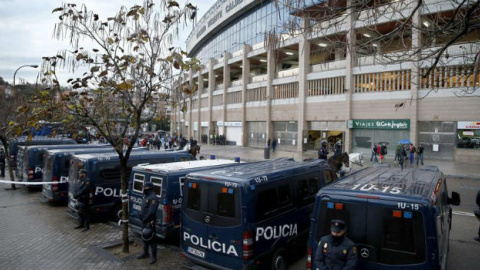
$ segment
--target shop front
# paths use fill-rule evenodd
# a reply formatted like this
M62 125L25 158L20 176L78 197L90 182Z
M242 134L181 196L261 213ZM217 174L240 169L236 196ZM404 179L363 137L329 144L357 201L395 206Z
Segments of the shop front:
M391 156L393 158L395 154L395 148L399 143L402 140L410 139L409 133L410 131L410 119L369 119L367 120L349 120L352 122L347 124L352 130L352 152L360 152L365 154L364 157L369 159L372 148L374 144L386 144L387 148L387 156Z
M318 150L320 147L322 139L326 141L328 145L329 151L333 153L335 143L340 142L342 143L343 149L345 149L343 145L344 139L345 122L338 121L334 122L313 121L307 123L308 127L306 140L306 144L303 149L310 150ZM305 138L305 132L304 135Z
M480 149L480 121L459 121L457 124L457 148L476 149Z

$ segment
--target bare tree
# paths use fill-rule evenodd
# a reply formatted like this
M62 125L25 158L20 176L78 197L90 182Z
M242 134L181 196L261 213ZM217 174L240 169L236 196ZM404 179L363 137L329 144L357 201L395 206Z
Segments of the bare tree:
M73 128L91 126L113 146L118 154L121 166L122 228L123 252L129 252L128 230L127 165L132 148L139 135L141 124L149 122L156 114L158 101L167 99L172 94L169 86L176 76L176 69L188 70L196 67L196 60L184 60L186 53L171 46L173 37L181 24L190 21L196 8L190 4L182 7L175 1L163 1L160 7L154 6L153 0L145 0L142 6L136 5L130 8L122 7L117 14L104 20L84 5L78 7L74 4L66 4L52 11L59 14L59 22L55 25L54 36L59 39L69 39L72 49L65 50L52 57L45 57L42 66L42 82L50 85L39 99L45 104L42 113L46 118L53 119ZM68 92L60 91L60 85L56 76L56 67L65 67L75 70L82 66L88 66L89 70L80 78L73 78L68 80L73 90Z
M40 105L35 103L30 100L30 96L35 96L38 92L38 85L26 84L21 84L16 86L14 90L12 86L5 84L0 84L0 86L3 90L0 96L0 124L0 140L2 145L5 150L6 158L6 163L9 164L8 171L11 181L16 180L11 166L12 162L8 146L9 141L15 137L23 134L27 134L27 140L32 140L35 131L40 128L40 123L35 120L35 113ZM15 189L15 183L10 186Z

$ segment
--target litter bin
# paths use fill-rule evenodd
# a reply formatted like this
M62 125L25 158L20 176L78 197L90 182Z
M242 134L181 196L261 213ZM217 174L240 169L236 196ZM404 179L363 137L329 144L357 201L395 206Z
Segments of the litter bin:
M264 150L264 159L269 159L270 157L270 150L267 146Z

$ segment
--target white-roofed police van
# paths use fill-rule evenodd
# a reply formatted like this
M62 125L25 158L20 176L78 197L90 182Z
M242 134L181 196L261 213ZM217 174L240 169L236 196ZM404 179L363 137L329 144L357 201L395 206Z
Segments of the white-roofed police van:
M182 252L189 261L187 266L194 268L198 265L213 269L285 269L290 255L305 253L310 225L310 216L316 192L326 184L336 180L336 175L324 160L316 160L297 162L291 159L278 159L244 164L222 169L216 169L188 174L185 183L185 193L182 205L181 246Z
M134 232L141 233L142 227L142 222L140 218L141 208L143 196L143 188L145 182L153 182L155 192L160 202L157 212L156 233L158 238L168 238L173 237L178 239L179 235L180 218L181 206L183 198L183 188L186 174L216 168L224 168L230 166L235 166L239 164L233 160L213 159L211 160L205 160L191 161L163 164L159 164L139 165L134 167L131 174L128 191L129 195L129 225Z
M308 269L316 270L315 257L321 237L330 233L330 221L336 219L340 219L346 222L348 238L355 242L358 256L358 262L357 269L446 269L450 231L452 220L452 210L451 205L459 205L460 197L458 193L452 191L452 198L448 197L446 177L436 166L425 166L418 169L406 169L383 167L373 167L364 169L351 174L319 191L316 197L312 218L309 242Z

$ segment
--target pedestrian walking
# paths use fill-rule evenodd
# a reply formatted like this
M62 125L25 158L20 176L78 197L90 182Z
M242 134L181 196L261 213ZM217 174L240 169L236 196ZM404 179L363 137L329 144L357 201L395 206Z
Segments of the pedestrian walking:
M385 163L385 157L387 154L387 148L386 143L383 143L380 148L380 158L383 164L384 161Z
M423 159L424 149L423 143L422 145L421 143L417 151L417 160L416 162L417 166L419 165L419 161L422 166L424 165Z
M318 151L318 158L321 159L326 160L327 158L327 156L329 152L327 149L327 142L324 140L322 140L321 145Z
M477 209L474 210L474 213L477 218L480 222L480 188L477 193L476 199ZM480 226L479 224L478 234L475 238L474 236L474 240L480 242Z
M0 177L5 177L5 173L6 159L5 153L3 148L0 148Z
M267 141L267 146L268 150L270 150L271 144L271 140L270 137Z
M94 184L87 176L87 172L85 169L81 169L78 173L79 177L78 181L79 180L81 184L79 189L74 195L74 197L77 201L77 206L79 218L79 225L76 226L75 229L83 228L82 232L89 230L90 220L91 219L90 214L90 206L92 202L90 198L93 196L94 188L95 190Z
M331 233L328 235L321 238L315 255L315 264L318 270L340 269L345 270L352 270L356 269L357 263L357 252L355 243L348 238L345 234L346 230L345 222L342 220L335 220L337 219L331 221Z
M155 193L154 186L152 182L147 182L144 184L143 191L144 194L142 202L140 217L142 221L142 233L143 249L143 253L136 258L138 259L142 259L150 257L150 264L154 264L157 259L157 244L155 240L156 232L156 215L159 204L158 198ZM149 254L149 248L152 251Z
M400 144L398 144L395 149L395 157L394 162L399 162L402 150L402 145Z
M273 154L275 152L277 144L277 139L274 138L272 142L272 148Z
M374 161L372 160L375 159L375 162L378 162L377 151L377 144L374 143L374 144L371 151L371 155L370 162Z
M415 156L416 150L416 148L413 143L411 143L409 149L409 157L411 166L413 167L414 163Z

